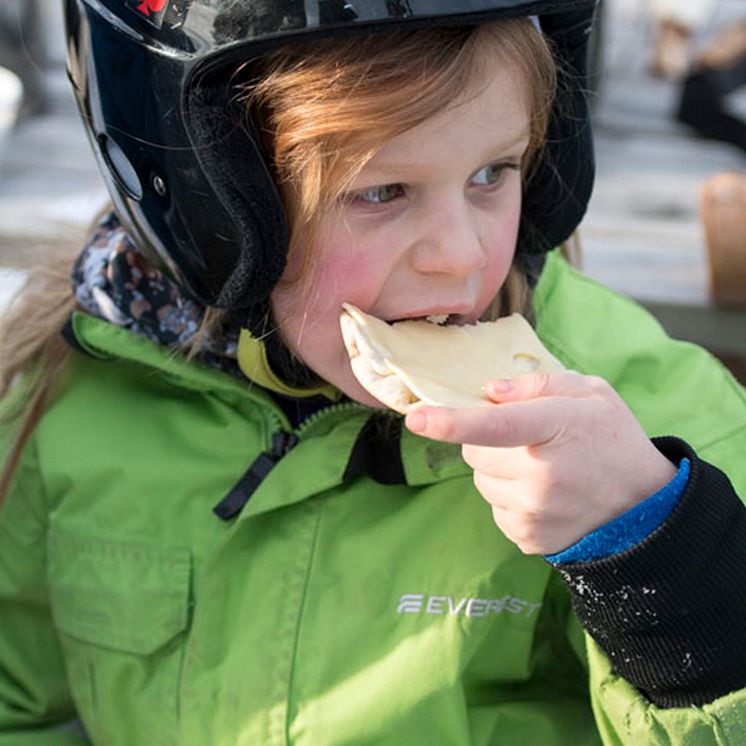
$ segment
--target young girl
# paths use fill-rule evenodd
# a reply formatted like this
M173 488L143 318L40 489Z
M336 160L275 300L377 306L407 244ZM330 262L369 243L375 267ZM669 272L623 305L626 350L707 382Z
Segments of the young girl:
M736 494L746 494L746 398L734 380L704 350L668 339L643 310L574 272L556 250L581 221L593 176L582 62L593 10L592 1L282 2L67 0L71 79L116 209L102 218L80 256L63 271L37 275L6 324L3 355L6 458L0 514L0 744L212 745L265 744L736 744L746 721L746 512ZM390 321L443 313L453 325L523 311L567 373L484 382L496 406L475 411L422 407L403 422L367 394L352 376L338 325L343 301Z

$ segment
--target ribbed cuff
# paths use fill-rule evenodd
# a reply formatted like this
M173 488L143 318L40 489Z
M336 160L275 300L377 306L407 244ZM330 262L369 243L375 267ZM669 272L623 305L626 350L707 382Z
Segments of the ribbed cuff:
M609 656L616 671L661 708L703 705L746 684L746 509L722 471L698 459L690 446L676 438L657 438L654 443L673 463L688 457L692 468L687 489L668 520L639 544L619 554L593 561L557 567L570 588L575 611L580 621Z

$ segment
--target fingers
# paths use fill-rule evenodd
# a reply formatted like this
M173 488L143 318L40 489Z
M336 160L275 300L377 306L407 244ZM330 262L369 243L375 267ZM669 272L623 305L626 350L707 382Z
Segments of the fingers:
M544 465L540 448L522 447L503 448L499 447L465 444L461 446L463 461L476 472L498 476L503 479L510 481L524 479L529 475L537 478L544 473Z
M494 402L520 401L553 396L578 398L582 397L603 395L606 390L610 388L609 384L599 377L582 375L573 371L561 371L553 373L530 373L511 379L498 379L486 382L484 386L485 392Z
M599 377L582 375L572 371L561 371L553 374L539 373L527 374L514 379L498 379L485 383L485 390L492 401L500 406L468 409L452 409L420 405L406 416L406 426L415 434L441 441L504 448L541 445L555 439L572 426L578 431L594 410L597 421L605 409L618 403L618 396L607 382Z
M499 406L462 409L453 409L425 406L418 407L408 414L405 420L407 428L417 435L446 442L507 448L545 443L558 435L565 425L567 405L561 399L549 398L505 403Z
M556 524L543 521L525 520L523 516L512 511L492 504L491 509L494 522L508 539L515 543L524 554L533 555L541 555L552 554L563 550L575 543L582 536L571 534L572 538L567 538L565 532L556 532Z

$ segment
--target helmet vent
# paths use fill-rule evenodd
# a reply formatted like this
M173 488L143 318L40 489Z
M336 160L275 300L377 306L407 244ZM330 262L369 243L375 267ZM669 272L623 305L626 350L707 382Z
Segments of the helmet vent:
M130 197L138 201L142 199L143 195L143 190L140 180L134 167L123 151L113 139L105 134L100 137L103 152L115 176Z

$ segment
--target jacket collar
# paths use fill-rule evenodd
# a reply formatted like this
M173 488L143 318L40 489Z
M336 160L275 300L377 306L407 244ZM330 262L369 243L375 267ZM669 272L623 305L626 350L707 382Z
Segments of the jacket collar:
M340 401L342 394L336 388L329 384L325 384L309 388L298 388L290 385L279 378L272 369L267 358L267 351L265 345L254 337L249 330L244 328L240 333L237 354L238 364L241 370L248 379L271 391L287 396L300 398L322 395L333 402Z

